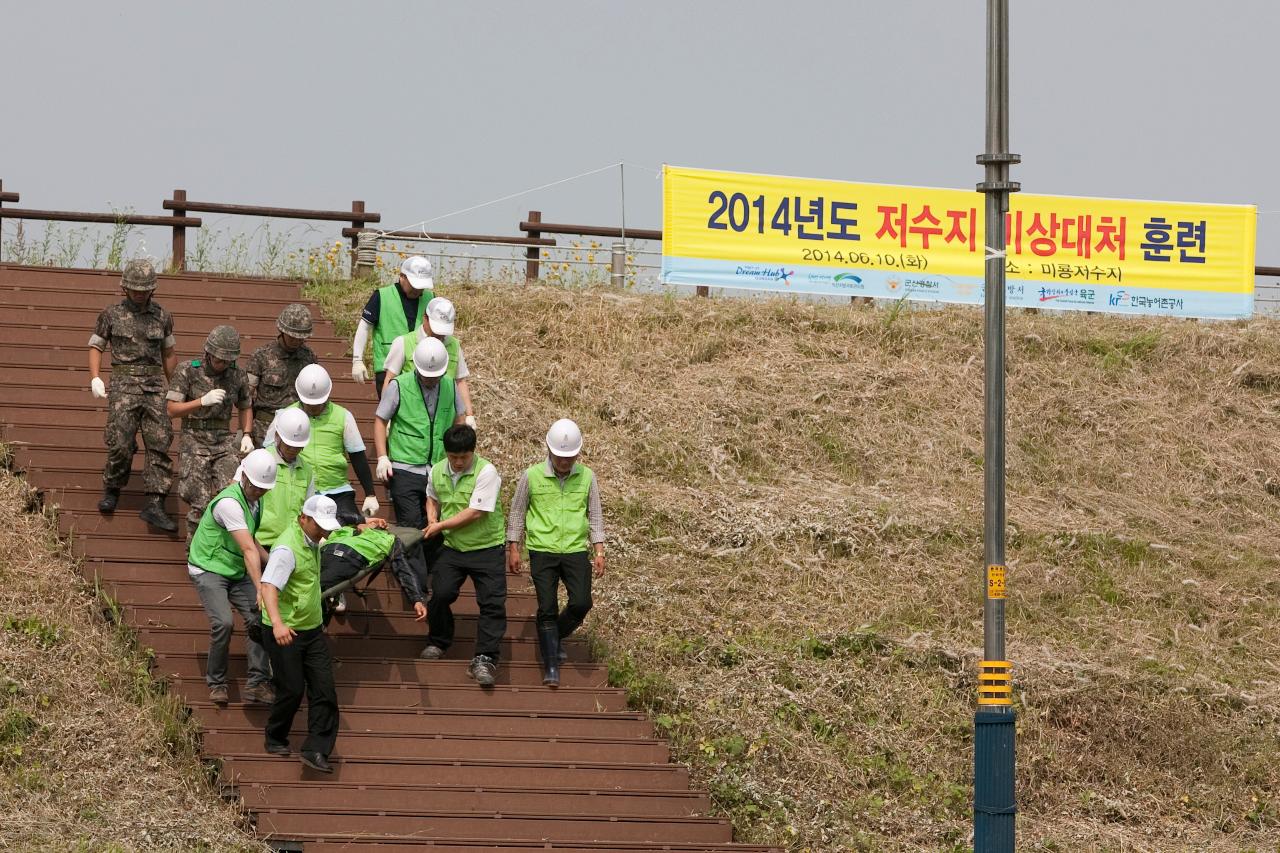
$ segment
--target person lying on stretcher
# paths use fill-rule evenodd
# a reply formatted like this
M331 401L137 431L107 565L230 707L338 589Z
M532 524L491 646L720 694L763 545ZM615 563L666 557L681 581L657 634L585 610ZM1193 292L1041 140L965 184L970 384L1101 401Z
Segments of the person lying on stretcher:
M406 597L411 601L418 622L425 621L427 615L425 586L413 564L413 554L421 548L422 531L414 528L390 527L385 520L378 518L361 520L351 516L339 516L344 526L328 535L321 549L321 585L325 625L336 612L341 612L340 595L350 589L360 596L387 564Z

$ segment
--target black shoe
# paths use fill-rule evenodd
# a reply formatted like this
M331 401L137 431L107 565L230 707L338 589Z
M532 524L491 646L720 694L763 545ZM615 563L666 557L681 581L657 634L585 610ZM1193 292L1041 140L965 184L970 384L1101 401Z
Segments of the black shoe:
M467 672L468 676L474 678L479 685L485 687L494 685L496 678L496 662L487 655L478 655L473 658L468 667Z
M560 679L559 668L559 661L560 643L558 630L554 624L538 628L539 648L543 671L542 685L554 688L559 686Z
M300 760L305 766L322 773L330 774L333 773L333 768L326 757L317 752L309 751L304 751L300 753Z
M264 744L265 751L270 754L280 756L288 756L292 753L288 744L274 743L268 740Z
M139 512L139 517L145 522L161 530L172 533L177 531L178 527L175 521L168 516L163 507L163 497L159 495L152 495L143 509Z
M103 495L98 504L98 512L105 514L109 514L113 513L117 506L119 497L119 489L111 488L104 488Z

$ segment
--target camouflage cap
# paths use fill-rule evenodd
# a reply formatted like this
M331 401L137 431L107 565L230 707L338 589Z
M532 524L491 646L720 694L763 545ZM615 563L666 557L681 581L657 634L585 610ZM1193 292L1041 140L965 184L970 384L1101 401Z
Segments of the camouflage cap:
M234 361L240 354L240 337L236 329L229 325L221 325L214 328L207 337L205 349L208 354L217 358L230 361Z
M122 275L122 284L127 289L141 291L153 291L156 287L156 272L152 262L146 259L135 259L127 262Z
M280 332L291 337L305 340L311 336L313 329L313 323L311 313L305 304L293 303L285 307L281 312L277 321L277 326Z

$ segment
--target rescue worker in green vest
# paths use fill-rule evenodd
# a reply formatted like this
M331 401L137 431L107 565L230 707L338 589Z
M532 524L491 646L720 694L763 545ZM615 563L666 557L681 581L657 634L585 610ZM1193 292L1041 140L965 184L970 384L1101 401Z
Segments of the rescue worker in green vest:
M321 600L319 546L326 534L339 528L334 501L324 495L312 495L302 506L300 512L273 545L262 579L262 637L272 668L276 696L266 724L264 747L269 754L290 755L289 736L295 714L305 694L308 702L308 733L299 754L303 765L327 774L333 771L328 759L335 745L338 728L338 709L331 653L324 634Z
M546 435L547 459L523 471L513 498L507 528L507 568L513 574L520 574L521 539L528 547L531 574L538 601L536 622L544 674L543 684L553 687L559 686L559 664L566 660L560 641L576 631L592 607L592 574L601 578L605 570L603 515L598 485L592 470L578 462L583 443L581 431L574 421L562 418L553 424ZM558 586L564 584L568 601L562 611L558 606Z
M465 579L471 578L479 610L474 654L467 671L482 687L494 684L506 622L506 600L507 586L503 554L505 527L500 497L501 478L493 464L475 453L476 433L465 424L453 427L444 434L445 458L433 465L429 481L427 507L428 523L423 537L443 534L444 545L432 570L428 608L428 643L419 657L429 660L442 658L453 642L455 629L451 607Z
M361 521L360 516L344 514L339 508L338 519L343 526L328 536L321 550L321 588L326 591L372 567L373 571L364 578L367 584L385 567L390 567L392 574L411 603L418 622L425 622L427 597L417 572L406 557L406 542L413 546L420 545L422 530L408 528L390 528L384 519L370 518ZM326 624L333 613L343 611L339 596L332 596L324 602Z
M248 454L237 471L233 482L215 495L204 509L191 542L188 560L188 573L210 622L210 640L206 678L212 702L220 706L228 704L227 661L233 622L232 608L239 612L247 627L260 620L257 604L266 552L254 538L261 518L261 498L271 491L276 481L276 462L268 451L260 449ZM275 697L268 682L271 676L267 655L262 646L250 640L246 645L248 664L248 681L242 696L246 702L271 703Z
M443 436L450 427L463 421L463 404L453 381L447 377L448 353L440 341L433 337L420 341L413 353L414 370L397 376L389 383L375 412L374 440L377 454L377 478L387 483L398 526L426 528L425 506L429 468L445 456ZM421 561L417 564L424 586L441 544L440 537L424 538Z
M371 333L373 341L373 362L375 369L375 395L381 394L384 379L382 366L392 343L396 338L421 325L427 302L422 298L423 292L430 294L434 287L431 262L423 256L411 256L402 263L397 283L376 290L365 305L352 343L352 377L361 384L371 378L364 364L364 355Z
M444 342L449 358L449 362L445 375L454 380L464 404L465 422L474 429L476 425L468 378L470 374L463 351L457 339L453 334L456 323L456 308L448 298L437 296L428 301L423 324L415 329L399 337L392 343L382 367L386 377L383 381L383 387L397 375L413 369L409 358L419 342L429 337L434 337Z
M348 458L366 496L358 511L366 516L373 516L379 511L380 505L374 493L373 477L367 458L366 447L353 415L345 408L331 402L332 380L326 369L317 363L302 368L294 387L300 401L292 405L308 414L311 421L311 437L301 456L311 467L315 476L317 492L332 497L339 508L340 517L358 515L354 491L348 479ZM276 426L274 422L267 430L265 441L267 446L274 442Z
M256 535L257 541L269 549L293 522L305 501L315 493L315 481L312 468L303 455L304 448L309 444L311 428L310 418L299 408L287 408L280 411L276 425L275 444L268 449L277 463L277 474L275 486L262 500L262 517Z

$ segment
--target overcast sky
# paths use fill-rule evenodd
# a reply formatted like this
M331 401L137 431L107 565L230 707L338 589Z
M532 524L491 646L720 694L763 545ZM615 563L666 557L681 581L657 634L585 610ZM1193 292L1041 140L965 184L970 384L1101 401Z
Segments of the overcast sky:
M878 2L361 2L8 2L0 4L6 73L0 109L0 177L25 207L102 210L109 204L153 213L176 186L198 200L343 209L356 197L383 214L384 228L412 224L619 161L637 165L627 169L627 224L660 228L660 184L653 172L661 163L888 183L970 188L982 177L973 157L983 148L985 3L975 0L882 0ZM1273 162L1280 117L1273 92L1280 5L1272 0L1227 0L1214 4L1184 0L1013 0L1011 16L1011 147L1024 158L1012 173L1028 192L1256 204L1260 211L1280 210L1280 172ZM540 208L547 220L612 224L619 219L618 174L613 170L433 223L440 230L510 234L527 209ZM1280 213L1260 216L1258 263L1280 265Z

